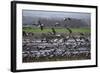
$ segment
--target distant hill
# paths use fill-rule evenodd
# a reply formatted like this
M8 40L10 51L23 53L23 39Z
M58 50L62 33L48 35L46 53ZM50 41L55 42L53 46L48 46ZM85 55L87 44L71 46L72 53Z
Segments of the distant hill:
M56 27L67 27L65 26L78 28L81 27L89 27L91 26L84 21L85 20L74 18L70 18L70 20L68 20L64 21L64 18L58 18L60 17L54 18L43 18L35 17L23 16L23 17L22 21L23 19L22 23L23 21L23 26L29 25L29 26L33 25L31 26L38 26L38 21L40 21L42 25L43 23L45 26L46 27L52 27L56 25Z

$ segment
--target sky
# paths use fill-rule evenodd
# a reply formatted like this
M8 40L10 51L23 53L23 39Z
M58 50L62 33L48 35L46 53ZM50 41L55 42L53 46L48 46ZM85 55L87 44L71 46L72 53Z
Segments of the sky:
M48 19L52 18L50 19L55 18L56 19L57 18L61 19L60 18L62 19L66 17L67 19L67 17L72 18L80 19L84 21L89 25L90 25L91 14L89 13L82 13L72 12L68 12L54 11L46 11L32 10L23 10L23 11L22 15L27 17L40 18L50 18Z

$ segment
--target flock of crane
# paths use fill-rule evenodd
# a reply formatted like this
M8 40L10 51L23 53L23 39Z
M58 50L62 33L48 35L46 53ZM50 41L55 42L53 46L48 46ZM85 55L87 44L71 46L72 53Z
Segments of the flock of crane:
M90 47L91 49L90 45L91 46L90 34L82 33L75 33L74 35L71 29L67 27L69 25L64 25L66 26L62 28L66 28L68 34L64 33L66 34L56 33L56 31L54 27L51 28L52 32L45 33L35 34L31 32L27 32L23 31L23 42L22 40L23 46L22 45L23 49L22 55L23 57L23 62L35 62L48 61L52 61L67 60L74 60L89 59L91 58L91 54L90 49L91 51ZM38 23L39 27L41 30L42 32L44 29L44 25L39 21ZM64 21L71 21L71 18L64 18ZM55 27L57 27L56 25L58 24L56 24Z
M69 32L69 34L61 36L63 35L59 34L55 34L55 30L53 28L54 33L53 31L50 35L50 33L43 34L42 33L40 37L43 36L42 38L35 38L33 33L29 32L30 33L26 32L23 32L23 54L22 52L23 58L23 62L34 62L49 61L64 60L72 60L76 59L77 60L84 59L88 59L92 58L90 56L91 54L90 52L91 48L90 50L91 43L90 45L91 40L90 42L90 37L85 34L81 33L74 35L73 34L70 28L67 28L67 29Z

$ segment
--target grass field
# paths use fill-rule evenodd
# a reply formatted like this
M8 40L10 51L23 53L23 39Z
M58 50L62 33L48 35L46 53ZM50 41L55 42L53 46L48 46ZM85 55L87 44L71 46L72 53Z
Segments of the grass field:
M28 27L24 27L26 28L23 28L23 31L27 32L38 33L45 33L52 32L51 28L44 28L41 32L41 29L39 28L34 28L30 27L32 28ZM89 33L91 31L90 28L70 28L74 34L75 33L80 32L85 33ZM59 33L65 33L69 31L65 28L55 28L55 31Z

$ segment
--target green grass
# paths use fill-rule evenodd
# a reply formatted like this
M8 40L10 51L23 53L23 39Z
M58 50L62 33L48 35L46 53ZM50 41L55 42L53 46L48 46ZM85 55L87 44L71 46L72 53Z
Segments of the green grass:
M28 28L23 28L23 31L27 32L38 33L43 33L52 32L51 28L43 28L45 29L41 31L41 29L39 28L32 28L26 27ZM89 33L90 32L90 28L71 28L72 32L75 33L81 32L84 33ZM65 28L55 28L55 31L58 33L65 33L69 31Z

